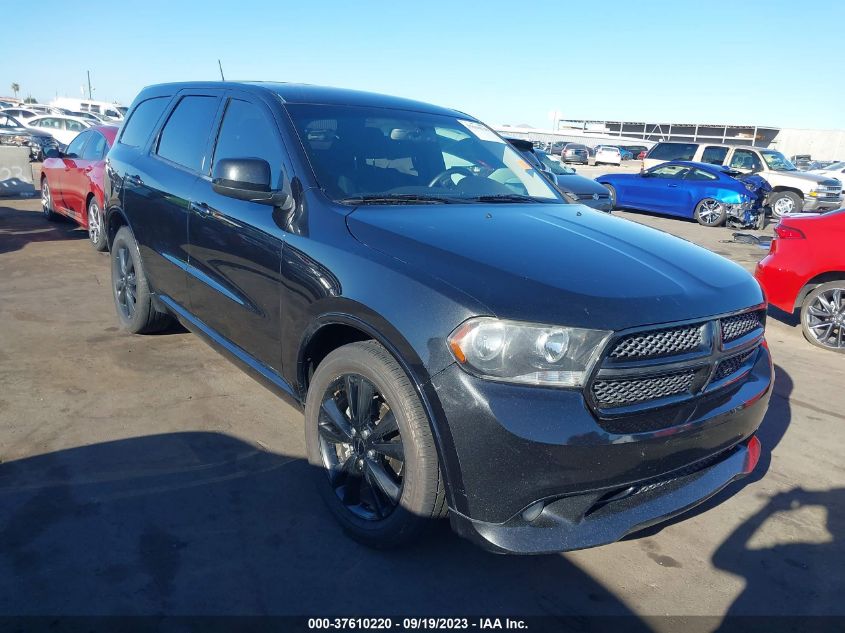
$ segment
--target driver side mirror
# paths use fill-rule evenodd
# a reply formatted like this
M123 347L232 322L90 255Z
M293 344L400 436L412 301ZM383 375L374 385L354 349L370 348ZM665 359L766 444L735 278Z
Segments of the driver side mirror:
M212 189L218 194L236 199L250 201L273 206L281 206L287 201L288 195L285 191L275 191L271 189L272 176L270 165L266 160L253 158L220 159L215 165L212 174Z
M50 148L44 154L45 158L62 158L63 154L56 148Z
M653 177L653 176L652 172L648 171L644 171L639 175L644 178L648 178Z

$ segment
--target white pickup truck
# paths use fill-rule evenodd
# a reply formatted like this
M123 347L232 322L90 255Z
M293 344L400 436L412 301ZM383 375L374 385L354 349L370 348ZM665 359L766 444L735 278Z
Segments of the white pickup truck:
M842 182L831 177L800 171L779 151L757 147L716 144L676 142L659 142L649 151L643 160L644 170L670 160L687 160L727 166L743 173L755 173L766 179L773 188L766 202L775 218L788 213L813 212L842 208Z

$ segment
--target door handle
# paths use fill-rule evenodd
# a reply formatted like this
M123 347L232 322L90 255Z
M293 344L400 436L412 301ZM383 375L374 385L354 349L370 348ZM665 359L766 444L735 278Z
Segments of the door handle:
M672 188L676 188L680 185L674 184L668 184L668 187Z
M139 186L143 185L143 181L139 175L127 175L126 180L129 184L135 186Z
M191 202L190 205L191 211L195 213L199 216L204 218L209 216L211 214L211 210L209 206L205 202L199 203Z

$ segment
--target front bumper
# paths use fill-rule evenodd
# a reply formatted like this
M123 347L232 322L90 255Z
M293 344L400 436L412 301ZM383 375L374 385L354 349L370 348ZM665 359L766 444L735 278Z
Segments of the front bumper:
M821 198L817 198L806 196L804 199L804 203L802 209L803 212L813 212L818 211L840 209L843 205L843 200L841 197L837 199Z
M745 442L756 432L766 410L773 380L771 358L765 346L761 346L751 371L743 379L701 400L683 424L652 432L621 435L608 432L600 426L579 391L508 385L474 378L453 365L431 380L448 421L460 471L461 487L452 493L451 522L456 532L492 551L514 553L546 553L597 546L615 541L626 534L674 516L707 499L744 472Z

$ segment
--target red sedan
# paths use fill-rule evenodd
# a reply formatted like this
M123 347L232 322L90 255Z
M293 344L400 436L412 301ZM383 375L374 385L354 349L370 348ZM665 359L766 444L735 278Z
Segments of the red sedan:
M791 314L799 307L803 333L811 343L829 350L845 352L845 234L845 208L821 215L806 214L783 217L775 228L775 235L769 253L757 266L755 275L765 292L769 303Z
M46 219L53 220L58 215L67 216L88 230L90 239L94 247L101 252L107 249L107 243L103 220L103 187L105 156L114 142L118 127L112 126L96 126L82 132L71 141L64 152L49 151L42 167L41 183L42 209Z

